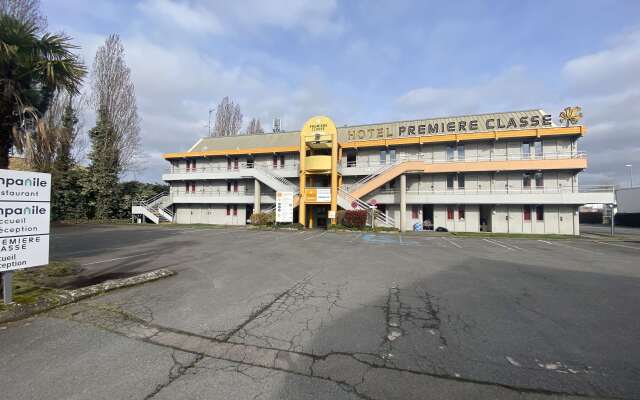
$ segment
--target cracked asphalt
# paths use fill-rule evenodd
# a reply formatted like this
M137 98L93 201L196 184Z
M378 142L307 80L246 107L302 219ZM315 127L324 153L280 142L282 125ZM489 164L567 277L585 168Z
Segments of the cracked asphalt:
M21 321L0 326L0 396L5 399L473 399L640 398L640 243L632 233L624 240L609 241L599 238L567 240L527 240L442 237L412 234L330 233L319 231L265 231L238 229L137 226L80 226L54 229L52 237L52 259L74 259L85 266L88 281L162 268L177 271L174 277L105 294Z

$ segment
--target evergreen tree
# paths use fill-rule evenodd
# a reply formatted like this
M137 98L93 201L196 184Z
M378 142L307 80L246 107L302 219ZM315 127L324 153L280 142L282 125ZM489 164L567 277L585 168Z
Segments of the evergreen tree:
M87 201L89 209L88 217L99 219L110 219L114 217L117 209L119 196L118 179L121 165L114 131L108 119L105 111L102 107L98 112L98 118L96 126L88 132L91 143L91 149L89 156L90 164L87 179L85 183L85 193L88 197Z

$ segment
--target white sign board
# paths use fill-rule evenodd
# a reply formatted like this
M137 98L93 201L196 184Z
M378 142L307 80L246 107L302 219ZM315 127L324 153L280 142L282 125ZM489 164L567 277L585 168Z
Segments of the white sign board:
M293 199L294 197L293 192L282 192L278 191L276 194L276 223L293 223Z
M328 218L331 219L335 219L336 217L336 211L329 210L328 213Z
M329 188L319 188L317 189L316 200L318 202L331 202L331 189Z
M0 272L9 271L48 264L49 260L49 247L51 178L50 174L8 170L0 170Z

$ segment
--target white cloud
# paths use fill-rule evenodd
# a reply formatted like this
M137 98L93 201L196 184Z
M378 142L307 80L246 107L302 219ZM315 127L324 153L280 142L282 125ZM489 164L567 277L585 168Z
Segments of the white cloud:
M160 19L163 23L172 25L183 30L192 31L198 33L221 33L223 29L222 25L217 16L209 12L206 8L199 5L191 5L187 3L171 0L145 0L137 6L140 11L152 19L156 20Z
M405 118L432 116L439 116L508 110L539 108L543 92L541 86L527 74L526 68L520 66L516 66L496 76L474 85L453 87L422 87L411 90L397 99L397 106L400 114Z
M205 0L188 1L182 0L145 0L138 5L138 9L145 15L156 22L161 22L173 29L177 27L185 31L196 33L233 34L239 30L248 31L254 31L264 28L299 29L312 34L334 34L342 31L342 22L335 17L337 5L335 0L241 0L227 1Z

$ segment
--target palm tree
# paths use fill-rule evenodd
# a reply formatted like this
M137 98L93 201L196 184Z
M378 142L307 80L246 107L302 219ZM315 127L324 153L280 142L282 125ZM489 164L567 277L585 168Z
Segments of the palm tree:
M0 17L0 169L8 167L9 153L13 145L22 143L27 130L26 121L35 121L47 110L55 93L64 90L72 94L77 94L86 73L86 68L72 51L78 47L70 43L70 38L66 36L46 33L40 36L37 26L31 22L20 21L3 13Z

